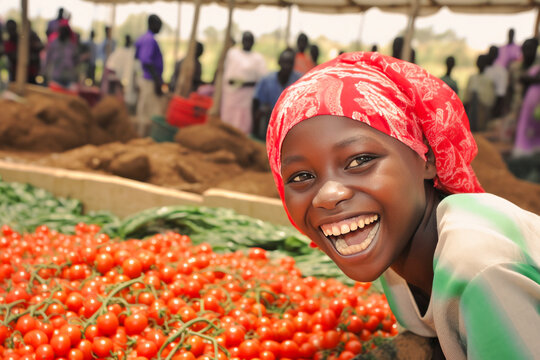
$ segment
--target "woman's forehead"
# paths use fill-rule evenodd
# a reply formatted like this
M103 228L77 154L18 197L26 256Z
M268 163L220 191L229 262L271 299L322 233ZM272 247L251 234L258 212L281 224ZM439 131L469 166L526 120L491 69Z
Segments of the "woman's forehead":
M335 151L346 147L351 144L377 144L383 146L396 146L397 142L401 147L405 145L388 135L362 122L345 117L332 115L320 115L303 121L293 126L285 136L281 150L281 161L285 160L293 148L295 153L309 151L324 144Z
M289 138L299 136L310 136L314 143L321 137L344 137L352 133L364 133L366 137L371 135L375 137L381 136L390 138L390 136L362 122L345 116L329 115L319 115L304 120L296 124L288 131L284 138L284 143Z

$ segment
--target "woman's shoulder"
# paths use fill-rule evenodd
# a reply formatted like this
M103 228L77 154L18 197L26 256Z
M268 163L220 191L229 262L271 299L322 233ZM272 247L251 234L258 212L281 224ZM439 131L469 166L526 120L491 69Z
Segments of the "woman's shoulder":
M540 263L540 216L527 211L507 200L492 194L459 194L446 197L439 205L437 209L437 221L439 240L435 254L435 263L447 270L456 271L462 274L464 278L470 278L491 266L509 263L518 263L528 259L535 263Z
M502 216L509 217L524 217L529 218L533 221L540 221L540 216L521 208L517 205L508 200L493 194L487 193L463 193L450 195L444 198L440 203L437 209L437 215L439 219L445 216L473 216L474 218L485 217L493 218L494 216L498 217Z

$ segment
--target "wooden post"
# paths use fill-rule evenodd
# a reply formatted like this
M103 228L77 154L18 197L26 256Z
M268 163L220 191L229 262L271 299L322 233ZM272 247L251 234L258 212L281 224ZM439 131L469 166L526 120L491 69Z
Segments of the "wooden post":
M361 16L360 21L358 32L358 38L357 38L355 51L360 51L362 46L363 30L364 26L364 22L365 12L361 12L360 15Z
M188 49L186 56L182 63L182 66L180 70L180 74L177 80L175 89L177 94L183 97L188 97L191 91L195 67L196 45L197 28L200 14L201 0L195 0L195 9L191 32Z
M533 32L533 36L536 38L539 38L540 34L539 32L540 20L540 7L538 7L537 10L537 14L535 23Z
M25 86L27 81L29 56L29 49L30 27L28 17L28 0L21 0L21 29L19 30L17 48L17 57L16 80L15 92L20 96L24 96Z
M111 41L114 36L115 29L116 23L116 3L112 3L111 6L110 30L111 36ZM112 52L113 52L112 43L108 41L105 50L105 58L108 59ZM106 64L103 64L103 68L105 72L105 70Z
M419 0L412 0L411 5L411 11L409 15L408 23L404 39L404 43L401 55L401 59L408 61L412 61L411 55L412 51L412 47L411 45L414 34L414 28L415 28L414 24L419 12L420 8Z
M224 64L227 52L232 45L231 38L231 33L233 18L233 13L235 2L235 0L229 0L228 2L229 6L228 21L225 33L224 45L221 52L216 71L214 86L213 104L208 113L210 122L216 122L220 120L220 110L223 87Z
M113 33L115 29L116 23L116 3L114 3L110 6L112 6L111 11L111 17L110 21L111 27L111 33Z
M181 24L181 0L178 0L177 21L177 26L175 34L174 44L173 55L173 64L175 64L178 59L179 53L178 55L179 49L180 38Z

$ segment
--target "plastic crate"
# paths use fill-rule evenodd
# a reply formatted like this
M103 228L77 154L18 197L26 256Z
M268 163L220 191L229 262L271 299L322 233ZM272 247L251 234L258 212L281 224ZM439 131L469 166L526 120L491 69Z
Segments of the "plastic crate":
M167 123L165 117L161 116L153 116L152 119L151 127L150 131L150 135L153 140L157 142L174 142L174 138L178 130L178 127L171 125Z

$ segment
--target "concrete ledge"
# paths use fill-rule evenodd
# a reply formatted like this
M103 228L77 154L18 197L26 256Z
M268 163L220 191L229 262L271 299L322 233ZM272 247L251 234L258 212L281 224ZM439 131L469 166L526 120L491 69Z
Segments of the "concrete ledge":
M210 189L203 193L205 206L214 207L225 207L234 209L239 213L263 220L282 225L291 225L289 221L280 199L277 199L254 195L242 193L219 189Z
M49 191L56 196L79 199L84 205L85 211L96 211L100 210L109 211L122 218L151 207L174 205L191 205L215 207L225 207L233 209L239 213L282 225L290 225L280 200L236 192L218 189L210 189L202 195L166 188L110 175L105 175L48 167L0 161L0 175L4 181L28 183Z

